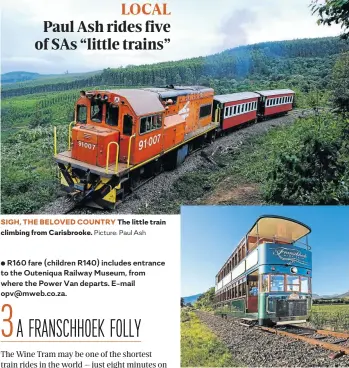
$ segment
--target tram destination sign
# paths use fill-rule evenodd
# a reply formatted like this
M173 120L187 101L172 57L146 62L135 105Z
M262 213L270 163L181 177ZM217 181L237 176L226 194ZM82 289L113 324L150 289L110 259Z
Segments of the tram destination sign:
M273 254L274 255L280 259L280 260L288 262L292 264L296 263L304 265L304 266L308 264L307 259L307 255L301 252L300 250L281 247L274 249Z
M265 249L266 253L266 263L273 264L286 264L303 267L311 268L311 253L310 251L293 246L283 246L279 244L267 244Z

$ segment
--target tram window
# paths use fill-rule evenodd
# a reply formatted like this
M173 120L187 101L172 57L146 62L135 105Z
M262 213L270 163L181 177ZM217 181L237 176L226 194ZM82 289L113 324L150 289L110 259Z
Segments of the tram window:
M284 291L284 275L279 275L271 274L270 277L270 291Z
M249 295L252 296L257 296L258 294L258 282L256 281L249 281ZM265 276L267 275L262 275Z
M299 278L298 276L288 275L286 275L287 292L288 291L300 291Z
M237 106L234 106L234 115L236 115Z
M87 107L84 105L77 105L77 122L79 123L86 124L87 120Z
M93 100L91 102L91 120L94 122L100 123L102 120L102 113L103 105L101 101L97 101Z
M300 277L301 281L301 292L308 293L309 293L309 284L308 279L309 281L308 277L304 277L302 276Z
M264 274L262 276L261 282L261 286L262 292L268 292L268 275Z
M110 104L107 105L107 110L106 123L111 126L117 126L118 124L118 120L119 110L118 106Z

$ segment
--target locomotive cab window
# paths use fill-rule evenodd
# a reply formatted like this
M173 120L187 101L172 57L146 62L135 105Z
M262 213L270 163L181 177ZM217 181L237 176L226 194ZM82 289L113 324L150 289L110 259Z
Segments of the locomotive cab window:
M91 120L98 123L102 122L102 117L103 105L102 101L91 100L91 108L90 112Z
M133 119L131 115L125 114L123 118L123 134L129 136L133 135L132 134Z
M200 108L199 117L200 119L205 117L213 115L212 114L212 105L210 104L206 104L208 105L202 105Z
M109 104L108 102L107 107L107 112L106 119L106 123L111 126L116 126L118 125L118 121L119 109L117 105Z
M77 112L76 117L77 123L86 124L87 120L87 107L84 105L77 105Z
M142 117L140 123L140 134L144 134L151 131L158 129L162 127L162 119L161 115L152 115L150 116Z

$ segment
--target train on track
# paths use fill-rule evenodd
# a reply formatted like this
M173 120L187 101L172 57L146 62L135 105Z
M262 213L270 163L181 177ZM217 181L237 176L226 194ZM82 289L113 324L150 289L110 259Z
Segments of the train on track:
M228 132L233 128L248 123L285 114L293 109L294 91L287 89L237 93L222 95L214 95L214 89L199 86L181 87L172 85L165 88L154 88L81 91L75 106L75 120L69 126L68 150L57 153L57 136L55 128L54 141L54 158L60 170L62 187L78 202L85 205L100 208L114 208L128 194L140 186L142 182L167 169L172 169L181 164L191 152L200 148L206 143L210 143L218 136Z
M308 319L312 303L311 282L312 274L312 257L311 248L308 243L308 234L312 231L307 225L292 219L284 217L267 215L259 218L243 238L224 264L216 276L215 285L215 313L226 317L231 316L257 322L263 326L271 326L277 324L297 323L304 322Z

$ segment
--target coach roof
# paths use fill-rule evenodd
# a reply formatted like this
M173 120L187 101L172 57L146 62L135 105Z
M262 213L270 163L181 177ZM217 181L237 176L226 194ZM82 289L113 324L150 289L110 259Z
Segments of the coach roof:
M250 99L255 98L259 98L260 96L259 94L251 92L240 92L242 93L237 93L222 95L218 95L214 96L214 100L216 100L221 103L225 103L238 101Z
M283 95L288 94L294 94L296 93L292 90L288 89L280 89L278 90L273 90L255 91L255 92L261 95L266 97L271 96Z

